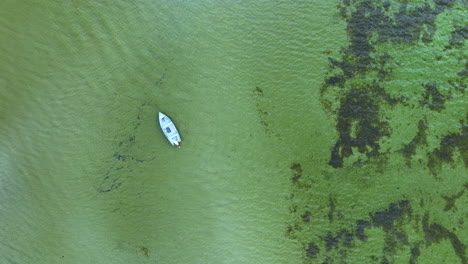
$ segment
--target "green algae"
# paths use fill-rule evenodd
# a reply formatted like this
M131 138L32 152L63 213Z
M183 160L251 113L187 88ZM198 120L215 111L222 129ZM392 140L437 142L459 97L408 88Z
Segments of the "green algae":
M445 69L449 73L441 76L453 76L443 83L443 79L434 78L434 82L428 82L429 78L421 83L419 88L405 89L405 91L388 84L395 81L399 74L395 71L404 68L402 64L415 65L411 58L419 56L410 56L409 59L396 57L391 48L399 43L406 45L432 45L433 36L444 33L436 33L436 23L437 15L455 6L456 2L435 2L435 8L427 4L410 8L407 4L401 4L398 13L388 14L389 2L372 3L364 1L358 1L353 5L357 9L352 13L343 16L348 25L347 29L351 44L342 51L343 55L340 60L330 58L330 72L335 72L338 68L342 74L333 74L326 79L321 91L323 103L326 109L337 114L338 119L337 126L340 136L331 155L330 164L335 167L342 167L344 158L351 156L353 148L369 157L376 156L380 147L379 141L383 138L390 137L391 130L386 119L382 115L386 108L393 108L398 104L409 107L427 108L431 111L440 112L445 109L445 103L463 102L464 93L450 87L450 83L458 83L458 87L463 87L464 80L456 76L458 71L456 67L463 67L458 63L453 71ZM338 109L330 109L332 104L328 96L337 96L341 97ZM452 44L447 44L452 47L461 46L459 42ZM351 3L344 1L342 9ZM431 73L430 68L421 72ZM456 20L458 13L453 16L452 20ZM457 26L456 33L462 30ZM440 48L444 47L437 46L433 49Z
M323 181L309 188L329 195L312 194L304 189L304 185L293 180L295 212L307 209L305 214L307 221L293 221L288 236L304 244L306 263L426 263L429 251L425 249L434 247L449 262L466 263L467 228L463 220L467 213L466 208L456 207L465 201L467 143L466 70L466 55L463 49L466 23L462 19L465 8L463 1L387 1L343 0L338 7L341 18L345 21L349 44L341 49L339 56L329 57L329 70L321 88L321 102L324 109L335 118L337 138L331 150L327 168L322 169ZM322 228L311 230L308 226L318 226ZM439 184L447 186L442 191ZM303 170L302 174L307 175L309 171Z

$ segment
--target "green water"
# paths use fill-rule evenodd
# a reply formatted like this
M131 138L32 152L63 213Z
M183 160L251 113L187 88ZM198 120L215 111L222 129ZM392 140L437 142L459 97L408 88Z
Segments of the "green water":
M467 123L465 23L466 3L459 1L388 1L141 1L135 5L124 1L74 1L65 2L27 1L5 1L0 4L0 208L0 263L387 263L466 263L467 227ZM155 122L158 110L173 118L183 138L181 149L171 147Z

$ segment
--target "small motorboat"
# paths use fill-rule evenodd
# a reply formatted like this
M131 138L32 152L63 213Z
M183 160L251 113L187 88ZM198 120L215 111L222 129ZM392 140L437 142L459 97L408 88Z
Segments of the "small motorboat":
M178 131L175 126L171 119L164 114L160 112L159 113L159 120L160 126L162 130L166 137L173 146L176 146L180 148L180 142L182 141Z

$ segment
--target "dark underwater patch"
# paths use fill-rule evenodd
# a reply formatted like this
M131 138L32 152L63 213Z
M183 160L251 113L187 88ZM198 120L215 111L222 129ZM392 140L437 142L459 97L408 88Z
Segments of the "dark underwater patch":
M453 209L455 207L455 203L457 199L458 199L464 195L466 189L468 189L468 183L465 183L464 187L462 190L451 196L442 196L442 197L446 202L446 204L444 208L444 211L448 211Z
M298 181L302 176L302 168L300 163L294 163L290 166L291 174L292 172L291 180L293 183L297 183Z
M453 0L434 0L432 4L428 2L417 6L411 6L407 2L399 3L379 0L375 1L342 1L339 6L341 18L346 22L346 30L350 44L341 50L340 58L328 58L330 75L326 77L321 88L322 103L325 109L336 115L336 129L338 133L338 138L330 154L329 165L335 168L343 168L345 160L358 152L365 155L368 160L378 157L383 157L388 154L380 151L380 142L383 137L390 138L394 136L382 109L391 107L399 104L408 107L408 98L391 96L382 83L392 77L392 68L388 66L388 62L392 61L394 66L399 64L390 54L375 51L380 44L403 44L409 46L432 43L434 35L437 30L436 20L439 15L449 9L459 1ZM467 63L464 69L458 72L460 79L448 81L443 94L437 83L423 83L424 92L420 96L419 106L438 112L445 110L446 102L452 98L450 91L446 92L448 87L461 91L465 91L466 85L462 79L466 77ZM424 123L420 122L418 134L412 141L407 143L402 151L407 161L407 165L411 166L411 158L415 153L417 147L425 144L427 136L426 129L430 122L426 119ZM462 48L467 34L466 26L458 24L451 33L448 48ZM431 162L446 161L447 153L436 152L427 154ZM327 97L327 93L341 94L337 97ZM359 166L364 161L360 159L351 166ZM447 144L447 139L443 139L441 145ZM332 109L338 102L339 108ZM433 173L438 169L431 169L429 164L429 167ZM437 55L439 61L443 55Z
M370 214L368 219L358 219L353 229L342 229L335 233L329 231L323 236L319 237L321 244L314 241L307 243L306 256L310 259L315 259L320 255L324 255L326 263L347 263L347 259L348 253L356 247L356 239L364 243L375 243L375 240L368 241L367 235L364 233L368 229L381 229L384 233L384 245L380 257L373 255L370 261L375 262L380 261L380 263L395 263L395 256L406 250L410 255L410 263L417 263L417 259L421 254L420 247L424 244L426 248L434 243L439 243L446 239L450 241L455 253L460 259L462 263L466 263L466 247L456 235L445 227L436 223L429 223L429 215L427 212L422 219L418 216L413 218L411 203L407 200L402 200L395 203L390 203L387 208ZM421 239L410 242L407 234L403 227L415 224L422 227ZM338 260L335 253L339 255Z
M418 243L412 247L411 250L410 264L415 264L418 262L416 262L418 258L420 255L420 244Z
M445 101L449 98L449 96L445 96L440 93L435 84L424 84L425 92L423 100L420 101L420 105L423 106L427 106L430 110L439 112L443 110Z
M264 91L261 87L256 86L253 92L255 98L257 111L257 117L258 115L260 125L262 126L265 132L269 135L275 135L277 136L271 128L269 122L268 117L270 113L264 110L262 106L263 99L264 95Z
M338 56L328 58L328 71L320 91L322 107L335 119L336 140L330 150L328 165L335 169L326 168L322 174L326 177L334 172L345 177L351 166L350 182L356 174L361 176L359 168L364 164L376 165L363 172L369 177L378 177L377 173L388 168L379 161L394 160L391 155L402 155L404 159L402 166L411 167L412 159L427 167L432 174L437 175L444 164L458 165L461 159L464 165L468 166L468 116L460 122L460 129L456 130L452 119L440 124L441 117L449 117L454 106L459 107L463 102L468 68L463 51L466 37L466 24L459 19L461 0L429 0L415 5L411 1L361 0L342 0L338 7L340 16L346 24L346 32L349 43L340 50ZM350 263L349 255L359 253L368 254L363 258L362 263L398 263L402 256L407 256L408 263L419 263L421 255L431 254L430 245L450 241L455 253L452 257L460 259L462 264L466 264L466 246L457 234L461 235L465 228L463 217L455 216L455 224L448 226L428 221L432 213L422 213L436 203L436 199L445 199L445 211L450 214L460 209L460 203L454 204L467 192L458 190L441 198L440 194L413 198L414 192L396 187L405 193L403 197L363 216L345 215L336 218L336 212L346 212L337 201L342 201L338 190L331 187L330 192L319 196L320 206L314 198L301 212L306 212L300 218L295 215L296 224L303 228L292 228L289 237L296 239L305 232L312 234L309 238L300 240L304 247L305 263ZM407 141L400 141L412 130L404 130L408 120L414 120L411 128L417 127L417 132L410 135ZM318 222L312 217L318 217L324 225L320 231L305 231L315 228L307 225ZM366 248L377 243L381 251L369 253L361 250ZM293 184L300 196L317 197L300 191L301 186ZM444 125L450 126L451 131L439 133ZM457 60L453 69L448 67L450 60ZM433 71L439 66L447 67L447 71ZM301 182L308 177L301 169ZM464 114L457 112L455 122ZM446 36L445 43L440 42L442 36ZM413 184L412 179L401 184ZM395 116L395 112L401 114L407 116ZM433 72L440 75L429 76ZM397 168L391 172L401 171ZM353 219L351 223L345 219Z
M441 140L439 148L436 149L429 153L429 160L427 165L433 175L437 175L441 168L443 163L454 163L453 157L456 150L458 150L464 163L464 166L467 167L468 165L468 116L466 120L461 120L461 128L459 133L451 133L447 135Z
M410 213L410 208L408 200L403 200L397 204L391 203L388 208L382 211L379 211L369 216L372 218L373 227L382 228L385 232L389 232L393 227L394 222L402 218L404 214Z
M305 223L309 223L310 221L311 212L310 211L306 211L301 217L302 219Z
M330 223L332 223L334 219L334 215L336 208L336 199L334 199L334 198L330 196L329 199L329 207L328 218Z
M129 172L131 165L137 162L138 163L144 162L144 160L133 157L135 156L119 153L121 152L117 152L113 154L114 164L106 171L105 176L101 182L97 190L101 193L106 193L118 189L129 176L124 174L123 175L123 171ZM128 147L135 143L135 136L131 136L124 140L120 141L117 146L118 150L127 151Z
M410 143L406 144L402 150L403 154L404 155L406 159L406 163L408 167L411 167L411 159L416 153L416 148L419 146L423 145L427 145L427 136L426 131L428 127L427 120L423 119L425 120L420 120L418 124L418 131L416 135L412 140Z
M148 248L143 246L141 246L140 249L141 253L146 257L148 258L150 256L150 252Z
M372 226L370 222L366 220L358 220L356 223L356 227L355 234L358 239L364 242L365 241L367 241L367 236L364 231Z
M315 243L311 242L308 246L306 252L307 250L307 257L311 259L313 259L317 258L317 255L320 251L320 249Z
M449 46L446 48L462 48L464 45L465 40L468 39L468 26L456 26L454 30L452 32L449 41Z
M390 259L397 253L397 249L402 245L409 245L407 234L400 228L404 223L405 219L411 217L411 207L408 200L403 200L397 203L392 203L385 209L369 215L369 219L361 219L357 221L354 229L342 229L336 233L331 232L327 232L324 236L320 237L322 248L327 252L332 253L326 257L330 263L335 263L335 259L332 252L335 251L339 253L342 262L346 260L349 251L355 247L356 238L362 242L367 242L367 237L365 234L365 229L380 228L385 232L385 242L381 260L387 263L393 263ZM316 258L321 248L314 242L310 242L307 254L308 258ZM308 253L311 247L314 254Z
M464 66L465 67L456 74L462 79L456 84L459 84L455 86L463 92L466 90L466 84L467 83L463 82L468 76L468 61L467 61Z
M371 85L363 87L357 87L348 92L346 96L342 101L338 114L337 130L339 131L339 139L332 150L331 157L329 164L336 168L343 166L343 159L353 155L353 148L357 148L360 153L364 153L369 157L376 157L379 153L379 146L378 142L381 137L390 135L388 123L380 120L379 114L381 101L386 101L387 96L384 91L376 82Z
M451 243L456 255L460 258L462 264L466 264L468 260L465 254L466 250L466 246L461 242L457 236L446 228L439 224L435 223L429 224L429 215L430 214L426 213L423 218L422 222L423 230L425 234L425 239L427 244L430 245L433 243L438 243L444 239L448 239Z
M131 178L134 173L133 170L139 166L137 164L143 163L146 159L137 157L135 149L138 149L137 144L142 142L138 142L135 135L143 121L142 117L143 109L146 105L146 103L144 103L139 107L137 115L133 123L133 134L125 136L120 140L115 142L115 151L112 155L112 159L109 159L112 165L107 169L101 181L97 187L97 191L101 193L107 193L119 189L127 179Z

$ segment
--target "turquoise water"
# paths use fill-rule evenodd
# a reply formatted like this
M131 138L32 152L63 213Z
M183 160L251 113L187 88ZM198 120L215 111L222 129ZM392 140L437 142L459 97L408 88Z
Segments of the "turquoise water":
M422 263L466 263L467 228L466 127L466 56L464 42L466 4L461 1L435 1L406 3L357 1L231 2L203 1L142 1L137 4L116 1L54 3L5 1L0 4L0 99L0 175L1 263ZM183 137L182 149L172 148L155 122L158 110L170 115Z

